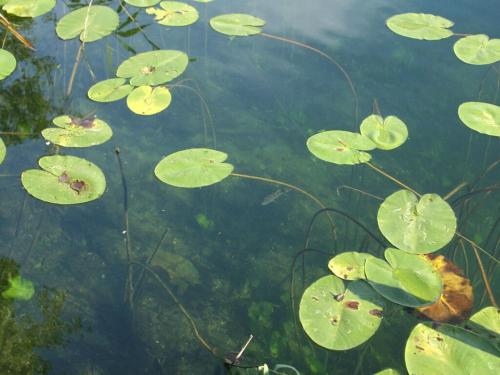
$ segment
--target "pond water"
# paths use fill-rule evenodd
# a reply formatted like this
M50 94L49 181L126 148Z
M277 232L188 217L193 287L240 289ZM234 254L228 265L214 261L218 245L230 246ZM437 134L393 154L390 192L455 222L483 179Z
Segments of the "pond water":
M162 27L140 8L125 6L135 19L104 39L86 44L69 98L66 94L80 42L59 40L54 30L58 19L86 2L58 1L53 11L32 20L13 18L16 27L37 49L32 53L9 35L3 47L12 51L19 63L13 75L0 82L1 132L32 132L28 135L3 135L8 155L1 166L0 253L3 268L16 269L36 286L32 300L4 303L0 326L0 370L6 374L204 374L221 374L223 353L239 350L251 334L255 336L245 352L242 366L288 364L303 374L371 374L389 366L404 371L404 343L419 317L393 305L373 339L350 351L328 351L310 342L293 316L290 305L290 277L294 256L304 248L306 226L320 207L303 194L261 180L231 176L215 186L188 190L163 184L153 174L154 167L164 156L186 148L207 147L226 152L237 173L285 181L308 191L327 205L352 215L377 234L377 197L384 198L401 188L366 166L331 165L316 158L306 148L306 139L322 130L358 131L359 122L373 112L375 99L381 114L398 116L408 126L409 138L403 146L391 151L373 151L373 162L421 193L433 192L444 196L462 182L472 183L500 157L499 139L474 132L459 121L456 108L463 102L481 100L499 105L500 66L474 66L461 63L452 52L456 37L433 42L405 38L391 32L384 23L392 15L409 12L434 13L455 21L454 32L481 33L498 37L499 3L495 0L464 1L312 0L305 2L285 0L216 0L208 3L188 2L199 10L200 19L188 27ZM172 83L171 107L153 116L139 116L130 111L123 100L111 103L96 103L87 98L87 91L95 82L114 77L118 64L136 53L149 51L155 47L185 51L191 60L186 71ZM107 188L102 197L86 204L63 206L41 202L25 192L19 177L22 171L36 167L39 157L56 153L84 157L99 166L106 176ZM309 247L331 254L305 253L304 273L296 263L294 301L299 301L304 287L328 272L328 258L341 251L364 250L380 256L382 249L342 215L334 215L336 226L334 239L327 217L319 217L310 235ZM40 136L41 130L51 125L52 118L64 114L83 115L94 112L113 128L113 137L102 145L86 148L56 148ZM499 255L499 200L494 191L455 207L461 231L492 254ZM248 13L265 19L264 33L309 45L333 57L347 72L359 97L357 115L349 82L338 67L313 50L264 35L231 38L211 30L209 19L222 13ZM454 240L441 251L465 271L474 286L475 311L489 304L473 254L463 252ZM160 259L149 264L176 297L177 302L155 277L138 265L127 266L127 236L133 261L147 263L155 248ZM115 148L119 146L128 195L128 233L125 232L123 186ZM499 167L490 169L477 186L484 189L499 183ZM483 258L494 292L500 285L495 263ZM133 308L126 302L129 273L134 281ZM119 2L100 0L93 3L120 9ZM217 359L200 343L202 339L221 356ZM128 19L123 9L119 14L121 24ZM200 337L193 335L192 322L197 326ZM350 187L368 192L371 196L354 191Z

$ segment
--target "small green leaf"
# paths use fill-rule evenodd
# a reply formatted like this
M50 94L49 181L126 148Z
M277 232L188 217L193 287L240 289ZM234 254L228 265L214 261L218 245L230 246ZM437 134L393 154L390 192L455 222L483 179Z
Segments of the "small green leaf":
M232 165L224 162L227 158L227 154L219 151L201 148L195 148L176 152L167 156L158 163L154 171L155 175L163 182L170 185L187 188L194 188L212 185L221 181L231 174L233 167Z
M169 90L165 87L157 87L153 88L150 86L141 86L134 89L127 97L127 105L132 112L141 115L154 115L166 109L171 104L171 95Z
M55 0L8 0L6 4L2 7L6 12L20 17L36 17L48 12L55 6L56 2Z
M59 128L49 128L42 130L42 136L47 140L57 145L65 147L87 147L102 144L111 138L112 134L112 130L106 122L97 118L85 119L84 120L74 117L65 115L56 117L52 122Z
M384 150L390 150L398 147L404 143L408 136L408 131L405 123L395 116L389 116L384 119L380 116L376 115L371 115L364 119L360 126L360 133L370 139L375 144L377 148Z
M338 277L345 280L352 280L365 279L365 261L369 258L374 258L371 254L366 253L354 252L344 252L337 255L329 261L328 268Z
M167 26L185 26L190 25L197 21L199 17L198 11L190 5L182 2L172 1L163 1L159 4L162 9L152 8L146 9L146 13L155 15L155 19L159 24Z
M400 375L400 374L397 370L390 368L379 371L373 375Z
M98 82L91 87L88 92L88 97L92 100L98 102L111 102L119 100L125 97L132 91L134 87L130 85L125 84L126 80L122 78L112 78L114 79L109 79Z
M343 165L343 164L352 165L366 162L371 159L371 155L363 151L375 149L376 145L370 139L363 135L346 131L334 130L319 133L312 136L307 140L307 147L311 153L320 159L325 161Z
M260 18L246 14L225 14L211 18L210 23L211 27L216 31L229 36L248 36L257 34L261 32L262 28L265 24L265 21Z
M13 54L8 51L0 48L0 81L8 76L15 70L16 66L16 60Z
M447 29L451 27L455 24L451 21L442 17L430 14L416 13L406 13L390 17L386 22L389 29L395 33L407 37L422 40L437 40L446 38L452 36L453 32Z
M500 61L500 39L490 39L487 35L481 34L463 37L455 43L453 48L456 55L463 62L474 65L482 65L491 64Z
M468 127L480 133L500 137L500 107L493 104L478 102L467 102L460 105L458 109L458 115L461 121Z
M6 147L4 142L0 137L0 164L3 163L4 160L6 155Z
M2 298L12 299L27 300L31 299L34 294L35 290L32 282L26 279L25 279L18 275L12 278L9 278L9 284L10 284L9 288L2 292Z
M162 0L125 0L126 3L136 7L149 7L157 4Z
M405 190L400 190L387 197L381 205L378 211L377 220L381 232L392 244L398 248L411 253L422 254L437 251L451 241L455 233L456 227L456 217L450 205L436 194L425 194L420 199L412 192Z

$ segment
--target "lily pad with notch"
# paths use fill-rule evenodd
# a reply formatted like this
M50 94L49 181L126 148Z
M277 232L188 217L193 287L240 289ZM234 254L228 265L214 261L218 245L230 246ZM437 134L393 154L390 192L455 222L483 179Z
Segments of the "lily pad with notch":
M37 17L46 13L53 9L56 3L56 0L8 0L2 8L5 11L10 14L20 17Z
M410 38L422 40L437 40L447 38L454 34L449 28L453 26L453 22L445 18L431 14L417 13L406 13L393 16L386 20L386 24L389 29L395 33Z
M226 153L215 150L203 148L194 148L176 152L167 156L158 163L154 171L156 177L165 183L176 187L195 188L212 185L221 181L230 175L234 168L232 164L224 163L228 156Z
M377 218L380 231L395 247L408 252L418 254L423 254L436 251L448 244L454 236L457 224L455 214L449 204L436 194L425 194L419 199L414 193L407 190L399 190L386 198L379 208Z
M222 15L216 16L210 19L210 26L216 31L229 36L248 36L258 34L262 31L262 27L266 24L263 19L247 14L224 14Z
M117 70L117 76L121 78L130 78L130 84L136 86L148 85L153 86L159 85L170 81L174 79L184 72L188 64L188 57L184 52L175 50L155 50L157 51L144 52L131 57L120 64Z
M461 38L454 44L453 48L456 55L460 60L468 64L477 65L481 65L492 64L500 61L500 39L490 39L487 35L481 34L476 35L472 35Z
M443 289L443 285L440 277L437 271L433 269L431 264L417 255L408 253L398 249L388 248L384 254L387 261L374 257L367 259L365 265L365 272L367 280L377 292L392 302L405 306L416 307L432 304L440 297Z
M127 105L132 112L141 115L154 115L166 109L171 104L171 95L169 90L165 87L157 87L153 88L150 86L138 86L127 96Z
M0 48L0 80L1 80L7 77L15 70L16 66L16 60L13 54L8 51L4 49Z
M395 116L387 116L385 119L378 115L370 115L361 122L360 129L360 133L370 139L375 144L378 149L386 150L390 150L398 147L404 143L408 137L408 131L405 123Z
M338 277L345 280L351 280L366 279L365 274L365 263L368 258L373 258L373 255L366 253L362 253L353 251L351 252L344 252L337 255L329 261L328 268Z
M58 128L47 128L42 131L42 136L47 140L57 145L65 147L87 147L101 144L112 138L112 131L109 125L102 120L94 116L82 119L77 117L64 115L53 118L53 122Z
M167 26L187 26L196 22L199 17L198 11L192 6L183 2L173 1L163 1L159 4L162 9L154 8L153 7L146 9L146 13L156 16L155 19L159 24Z
M322 347L333 350L345 350L353 348L367 341L377 330L381 323L383 316L384 300L363 281L356 281L349 283L346 289L343 281L335 276L331 275L322 277L309 286L305 291L300 302L299 313L300 321L309 338Z
M500 137L500 106L492 104L480 102L467 102L461 104L458 109L458 115L461 121L468 127L480 133L488 135Z
M356 133L338 130L332 130L319 133L312 136L307 140L307 146L310 152L317 157L322 160L333 163L343 165L352 165L366 162L371 159L371 155L365 152L373 149L377 146L366 136Z
M19 275L9 278L9 284L10 284L8 288L2 292L2 297L8 299L29 300L34 296L35 291L33 283L29 280L23 278Z
M93 6L79 8L67 14L60 19L56 26L56 32L59 37L64 40L72 39L79 36L81 42L92 42L110 35L119 26L119 16L112 8L100 5L91 5Z
M84 203L97 199L104 193L106 186L105 176L98 166L82 158L71 156L54 155L42 157L38 162L42 170L37 169L27 170L21 173L21 180L24 187L29 193L36 198L46 202L63 205Z
M134 86L125 83L127 79L121 78L113 78L98 82L89 88L88 97L92 100L98 102L111 102L119 100L127 96L134 88Z

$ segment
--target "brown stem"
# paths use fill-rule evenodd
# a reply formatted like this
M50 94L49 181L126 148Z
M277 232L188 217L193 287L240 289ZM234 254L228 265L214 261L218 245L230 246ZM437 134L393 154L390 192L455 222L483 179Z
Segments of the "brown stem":
M463 182L461 183L451 191L447 194L445 195L443 199L446 200L447 200L456 193L466 186L467 186L467 183L465 182Z
M365 164L392 181L404 188L412 192L419 197L423 196L410 187L394 177L389 174L373 164L369 162L365 162Z
M5 26L3 27L7 30L26 47L34 51L35 51L34 47L32 45L29 41L28 39L27 39L17 31L7 18L5 18L1 13L0 16L0 25Z
M340 190L342 189L346 189L354 191L366 196L382 201L384 200L383 198L378 196L356 188L346 185L342 185L337 188L337 194L340 195Z

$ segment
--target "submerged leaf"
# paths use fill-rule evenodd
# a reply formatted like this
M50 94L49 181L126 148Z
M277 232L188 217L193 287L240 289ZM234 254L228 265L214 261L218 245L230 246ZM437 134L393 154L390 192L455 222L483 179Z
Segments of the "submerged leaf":
M411 253L422 254L436 251L445 246L453 238L456 228L456 217L450 205L436 194L425 194L420 199L413 193L407 190L399 190L386 198L379 208L377 218L378 224L381 232L392 244L398 248Z
M197 10L190 5L182 2L172 1L163 1L159 4L162 9L152 8L146 9L146 13L155 15L155 19L159 24L167 26L185 26L190 25L197 21L199 16Z
M214 30L226 35L233 36L245 36L254 35L260 33L266 22L260 18L246 14L225 14L214 17L210 20L210 25Z
M92 118L92 122L79 121L75 121L75 118L66 115L57 117L52 121L59 128L49 128L42 130L42 136L47 140L57 145L65 147L87 147L104 143L112 137L112 130L106 122L97 118Z
M200 277L198 272L193 263L183 256L169 252L158 252L152 260L150 265L160 267L168 273L171 282L179 287L184 288L190 285L195 285L200 283Z
M389 116L384 119L380 116L376 115L371 115L364 119L360 126L360 133L370 139L375 144L377 148L384 150L390 150L398 147L404 143L408 136L408 131L405 123L395 116Z
M6 50L0 48L0 81L8 76L15 70L16 66L16 60L13 54Z
M134 89L127 97L127 105L132 112L141 115L154 115L166 109L171 104L171 95L169 90L165 87L157 87L153 88L150 86L141 86Z
M467 102L460 105L458 109L458 114L461 121L468 127L480 133L500 137L500 107L493 104L478 102Z
M500 61L500 39L489 39L488 35L481 34L476 35L472 35L461 38L455 43L453 48L456 55L459 59L466 63L474 65L482 65L491 64Z
M122 99L128 95L132 91L134 87L130 85L125 84L126 80L122 78L112 78L114 79L109 79L98 82L91 87L88 92L88 97L92 100L98 102L111 102Z
M55 6L57 0L8 0L2 9L11 14L15 15L19 17L36 17L48 12Z
M449 28L455 24L451 21L442 17L430 14L416 13L406 13L390 17L386 22L389 29L395 33L406 37L423 40L437 40L446 38L452 36L453 32Z
M35 290L32 282L18 275L12 278L9 278L9 284L10 284L9 288L2 292L2 297L12 299L27 300L31 299L34 294Z
M227 158L227 154L219 151L201 148L195 148L176 152L167 156L158 163L154 171L155 175L163 182L170 185L187 188L194 188L212 185L221 181L231 174L233 167L232 165L224 162Z

